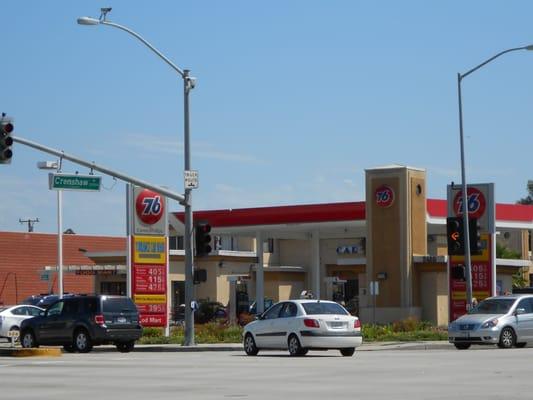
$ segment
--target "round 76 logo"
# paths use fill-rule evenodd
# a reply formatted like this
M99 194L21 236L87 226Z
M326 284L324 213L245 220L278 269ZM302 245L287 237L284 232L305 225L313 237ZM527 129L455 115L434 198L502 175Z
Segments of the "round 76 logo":
M386 208L386 207L390 207L393 204L394 200L394 192L392 188L386 185L382 185L376 189L375 192L375 200L378 206Z
M161 195L157 193L147 189L138 194L135 204L136 211L137 215L141 221L145 223L150 225L154 224L159 221L164 214L165 210L164 204Z
M484 195L481 191L476 188L468 188L467 191L468 202L467 203L468 211L468 215L472 218L479 218L483 216L485 212L486 208L486 200ZM459 216L463 214L463 208L464 210L462 191L458 191L455 196L453 203L453 209L456 215Z

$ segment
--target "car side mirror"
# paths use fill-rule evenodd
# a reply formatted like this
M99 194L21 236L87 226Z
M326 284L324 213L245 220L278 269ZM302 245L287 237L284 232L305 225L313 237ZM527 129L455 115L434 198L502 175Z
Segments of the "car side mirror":
M523 308L517 308L515 311L515 315L519 315L527 313L525 312L527 311Z
M47 311L42 310L44 311L39 311L39 316L45 316L46 312Z

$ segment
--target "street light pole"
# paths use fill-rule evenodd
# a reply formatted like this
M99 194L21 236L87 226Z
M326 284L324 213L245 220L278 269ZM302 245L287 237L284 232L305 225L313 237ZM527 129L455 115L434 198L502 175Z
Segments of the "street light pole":
M173 69L182 77L184 84L184 167L185 171L190 170L190 139L189 94L195 86L197 80L189 75L190 70L182 70L172 62L158 50L137 33L130 29L121 25L111 22L106 19L107 13L111 11L111 8L102 8L100 18L82 17L77 20L78 24L83 25L106 25L120 29L130 34L139 40ZM192 309L194 297L193 268L193 225L192 202L192 193L190 188L185 188L184 198L185 222L184 244L185 250L185 334L184 345L189 346L195 345L194 332L194 310Z
M58 283L58 294L61 299L64 293L63 264L63 238L62 221L63 217L62 210L62 190L58 188L57 193L57 227L58 231L57 252ZM48 170L55 170L58 174L61 170L61 159L58 161L40 162L36 163L39 169Z
M463 74L457 73L458 96L459 118L460 144L461 169L462 212L464 235L465 265L467 311L472 307L472 274L470 245L469 234L469 205L467 189L465 166L464 143L463 121L462 102L462 95L461 84L463 79L472 73L499 57L507 53L520 50L533 50L533 45L526 46L508 49L501 52L486 60L480 64Z

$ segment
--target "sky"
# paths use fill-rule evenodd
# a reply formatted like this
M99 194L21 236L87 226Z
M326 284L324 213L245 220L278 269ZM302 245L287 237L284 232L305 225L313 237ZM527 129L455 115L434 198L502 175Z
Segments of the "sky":
M319 0L221 1L78 1L0 0L2 50L0 111L14 118L14 135L183 194L183 82L180 76L133 36L112 26L82 26L75 23L79 16L100 17L100 7L113 7L107 19L134 30L182 69L189 69L198 82L190 96L191 144L191 168L199 172L199 188L193 191L193 210L359 201L365 200L364 170L393 163L426 169L428 198L446 199L446 184L461 182L457 89L457 74L465 72L503 50L533 44L533 1L397 1ZM497 203L513 203L527 195L527 181L533 179L533 51L515 51L502 56L465 78L462 82L466 179L471 183L494 183ZM11 165L0 165L0 231L27 231L27 224L18 221L38 218L34 232L57 232L57 193L48 189L47 171L37 169L36 162L58 157L15 143ZM63 227L79 234L124 235L126 230L125 183L104 175L100 193L65 192L63 198ZM87 174L89 169L64 160L62 172ZM182 211L181 205L171 200L169 210Z

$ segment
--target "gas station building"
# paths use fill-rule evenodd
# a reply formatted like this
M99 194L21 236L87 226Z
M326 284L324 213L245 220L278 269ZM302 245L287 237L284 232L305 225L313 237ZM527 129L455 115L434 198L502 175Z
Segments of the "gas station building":
M247 309L259 294L273 301L299 298L303 291L311 291L316 298L338 300L350 311L360 316L363 322L391 322L411 317L446 326L449 316L449 286L446 223L448 204L446 200L427 199L426 170L404 166L392 165L365 170L366 201L199 211L194 212L194 221L206 221L212 226L213 250L207 257L195 257L194 264L196 273L195 298L229 305L232 317ZM56 238L55 234L0 232L0 303L15 304L28 295L53 291L57 294ZM127 294L126 237L87 236L72 234L64 236L65 292L81 293ZM495 294L503 294L512 290L513 275L520 273L529 285L533 278L531 236L533 229L533 205L496 204L495 208L496 242L519 255L518 259L496 258ZM169 272L167 288L171 319L177 319L176 310L184 303L185 257L183 248L184 212L169 213Z
M448 264L446 231L447 201L426 198L426 173L423 169L394 165L365 170L366 201L354 202L199 211L194 212L194 221L207 221L211 225L214 249L207 257L195 258L194 264L197 276L196 299L221 302L237 312L247 309L258 291L274 301L300 297L301 291L310 290L317 298L337 300L362 318L363 322L385 323L412 317L441 325L448 324ZM520 273L529 282L532 273L531 236L533 229L533 206L510 204L496 204L497 242L521 255L520 259L496 259L496 292L500 294L512 291L512 274ZM170 254L168 290L172 311L184 302L184 253L183 249L184 213L170 213ZM85 255L98 265L125 266L125 251L90 251ZM95 288L112 287L111 282L125 282L125 274L95 274Z

